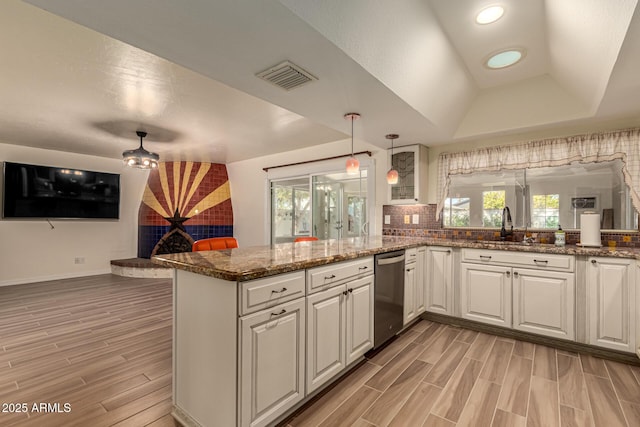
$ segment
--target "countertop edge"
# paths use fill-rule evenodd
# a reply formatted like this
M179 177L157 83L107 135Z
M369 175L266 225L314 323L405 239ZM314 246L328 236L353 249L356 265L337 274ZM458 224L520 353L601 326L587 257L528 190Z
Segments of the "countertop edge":
M574 245L558 246L546 244L519 244L515 242L507 244L503 242L432 239L422 239L408 236L407 241L381 247L357 250L295 262L291 262L276 266L248 269L241 272L225 270L213 267L204 267L177 260L164 258L160 255L152 257L151 261L155 264L229 281L242 282L275 275L361 258L387 252L423 246L442 246L456 248L483 249L516 252L528 252L580 256L599 256L640 260L640 249L632 248L613 248L605 247L595 248L579 247Z

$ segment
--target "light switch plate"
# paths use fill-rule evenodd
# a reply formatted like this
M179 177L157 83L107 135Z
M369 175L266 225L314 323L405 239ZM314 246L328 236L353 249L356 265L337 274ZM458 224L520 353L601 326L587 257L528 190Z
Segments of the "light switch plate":
M410 224L410 215L404 215L404 224Z
M413 214L412 219L412 223L415 224L419 224L419 214Z
M390 215L384 215L384 224L389 225L390 223Z

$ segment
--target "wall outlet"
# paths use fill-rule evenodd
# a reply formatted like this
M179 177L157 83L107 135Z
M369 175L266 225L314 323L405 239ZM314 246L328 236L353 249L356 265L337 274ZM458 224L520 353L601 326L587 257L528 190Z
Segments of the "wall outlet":
M77 264L84 264L85 262L85 258L83 257L75 257L74 259L74 263Z
M412 223L415 224L419 224L419 214L413 214L412 217Z
M410 224L410 215L404 215L404 224Z
M390 215L384 215L384 224L389 225L390 223Z

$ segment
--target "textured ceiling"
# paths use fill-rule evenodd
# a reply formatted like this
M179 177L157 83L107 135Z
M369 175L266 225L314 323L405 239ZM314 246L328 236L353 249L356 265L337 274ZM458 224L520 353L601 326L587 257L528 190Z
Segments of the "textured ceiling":
M410 0L399 2L284 0L236 0L161 2L150 0L27 0L55 15L16 0L0 2L0 41L3 50L0 80L0 141L113 157L135 144L135 128L150 129L147 147L160 153L164 159L186 159L228 162L347 138L351 127L341 116L355 110L363 116L355 125L356 138L387 148L385 133L400 133L399 144L420 143L432 145L568 127L592 130L600 123L616 120L640 127L640 19L636 0L527 0ZM255 73L288 59L317 76L318 81L287 92L255 77ZM487 70L481 62L492 52L511 46L525 47L528 53L522 62L502 70ZM503 4L506 14L497 23L481 26L474 23L475 14L488 4Z

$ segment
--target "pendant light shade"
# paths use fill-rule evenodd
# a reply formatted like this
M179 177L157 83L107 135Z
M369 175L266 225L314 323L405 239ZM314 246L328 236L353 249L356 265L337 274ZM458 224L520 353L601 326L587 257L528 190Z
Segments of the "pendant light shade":
M128 166L143 169L148 169L157 168L159 159L159 155L155 153L150 152L143 148L143 138L147 136L147 133L143 131L136 131L137 136L140 137L140 147L136 149L124 151L123 154L123 162Z
M357 174L359 171L359 163L358 159L354 157L353 150L353 122L361 117L358 113L348 113L344 115L345 120L351 120L351 156L347 159L346 164L346 172L349 174Z
M398 172L397 170L393 168L393 162L391 166L390 170L388 171L386 176L388 184L393 185L398 183ZM391 161L392 163L393 161L393 148L394 140L398 138L400 136L396 134L387 134L386 138L391 140Z

